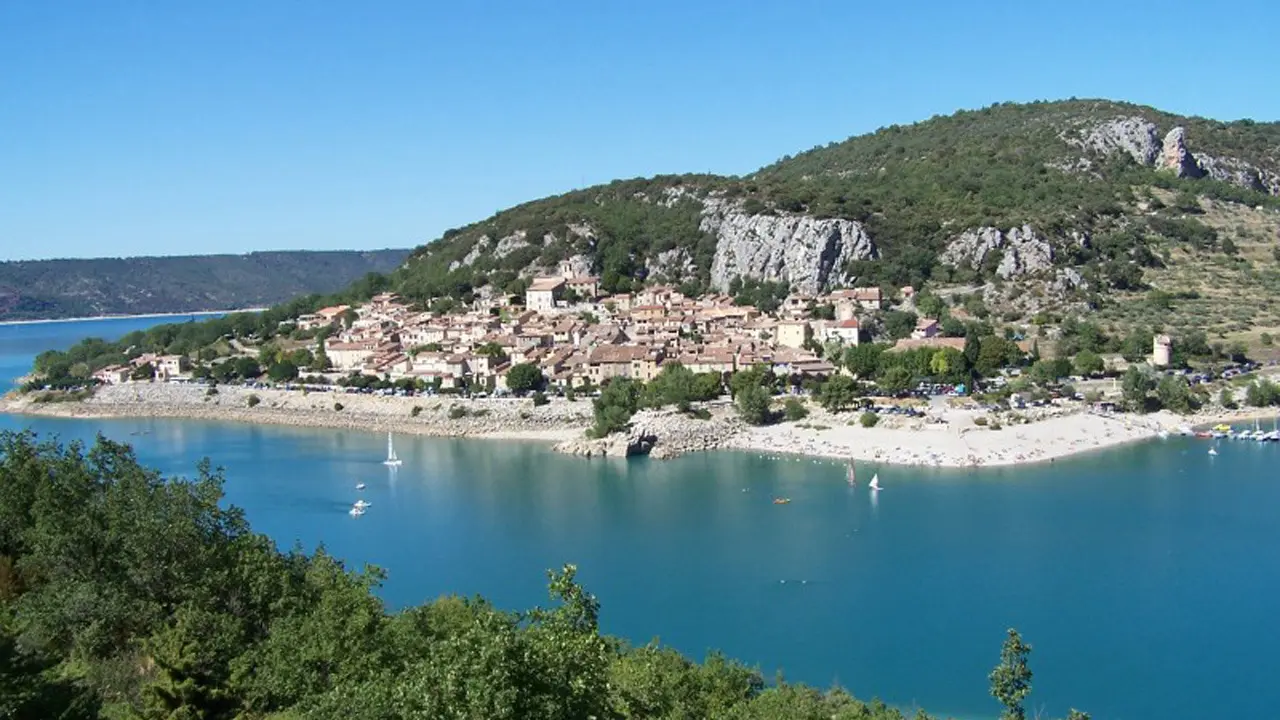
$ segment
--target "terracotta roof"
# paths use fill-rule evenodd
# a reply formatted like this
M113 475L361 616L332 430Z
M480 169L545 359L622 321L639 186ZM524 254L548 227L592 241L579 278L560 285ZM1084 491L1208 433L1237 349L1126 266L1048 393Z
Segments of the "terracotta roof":
M590 351L588 362L593 363L609 363L630 362L634 359L639 359L647 356L649 352L648 348L636 346L601 345L594 348Z
M564 279L557 277L540 277L533 279L528 288L528 291L552 291L564 284Z

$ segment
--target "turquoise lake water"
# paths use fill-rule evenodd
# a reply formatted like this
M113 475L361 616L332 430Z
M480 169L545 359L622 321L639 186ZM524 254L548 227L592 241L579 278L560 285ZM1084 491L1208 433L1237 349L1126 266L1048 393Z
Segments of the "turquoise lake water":
M878 469L884 489L874 503L865 487L847 488L841 466L736 453L701 454L669 461L591 461L552 454L540 444L399 437L396 445L405 465L394 473L381 465L386 437L367 433L184 421L35 419L0 415L0 430L25 428L88 442L97 432L134 444L141 460L171 473L191 474L197 460L206 456L226 469L228 500L245 508L252 525L285 545L324 546L352 564L376 563L390 572L382 596L396 608L448 593L483 594L504 607L522 608L546 601L544 570L573 561L584 584L601 599L604 630L641 642L656 637L695 657L714 647L772 673L819 685L837 682L859 695L964 718L994 717L999 710L985 689L1005 628L1016 625L1034 646L1032 707L1060 717L1072 705L1105 719L1267 717L1280 703L1276 594L1280 589L1280 447L1219 441L1217 458L1206 455L1208 441L1172 438L1030 468L964 471L860 467L863 478ZM35 352L89 335L112 337L158 321L138 319L0 327L0 380L23 373ZM347 517L359 481L372 506L363 518ZM790 505L772 505L777 494L793 499Z

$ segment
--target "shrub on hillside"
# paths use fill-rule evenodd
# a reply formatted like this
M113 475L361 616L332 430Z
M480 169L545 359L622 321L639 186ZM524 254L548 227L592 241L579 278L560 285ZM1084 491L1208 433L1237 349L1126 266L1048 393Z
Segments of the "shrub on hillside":
M870 428L876 426L880 419L879 415L873 412L868 411L861 414L859 421L863 428Z
M784 413L787 420L792 422L801 420L807 417L809 413L803 402L796 398L788 398L784 404Z

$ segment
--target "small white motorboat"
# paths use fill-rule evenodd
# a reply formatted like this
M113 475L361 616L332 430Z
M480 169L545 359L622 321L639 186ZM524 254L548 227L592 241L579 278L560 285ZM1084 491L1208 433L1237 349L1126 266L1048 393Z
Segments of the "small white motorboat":
M366 488L366 484L362 482L359 482L355 487L356 490L362 490Z
M1210 447L1208 451L1208 455L1214 456L1218 455L1218 453L1215 448Z
M371 503L362 500L358 500L353 504L353 508L363 510L371 506Z
M349 511L349 515L356 517L363 515L366 512L364 508L356 506L353 506Z

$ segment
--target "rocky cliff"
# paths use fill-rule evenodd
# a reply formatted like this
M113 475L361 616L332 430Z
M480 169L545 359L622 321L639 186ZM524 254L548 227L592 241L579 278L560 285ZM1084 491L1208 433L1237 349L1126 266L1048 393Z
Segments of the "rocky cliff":
M1173 126L1160 140L1158 125L1141 117L1116 117L1091 125L1087 125L1062 134L1062 138L1072 145L1107 156L1119 153L1126 153L1137 163L1171 173L1177 177L1193 179L1208 178L1280 197L1280 172L1258 166L1237 157L1211 155L1205 152L1195 153L1190 149L1187 130L1182 126Z
M849 282L845 269L851 260L868 260L878 255L874 243L860 222L840 219L818 219L802 215L745 214L739 204L713 200L707 202L701 224L702 229L716 238L716 249L710 273L710 285L723 291L736 276L786 282L801 292L815 293L824 288Z

